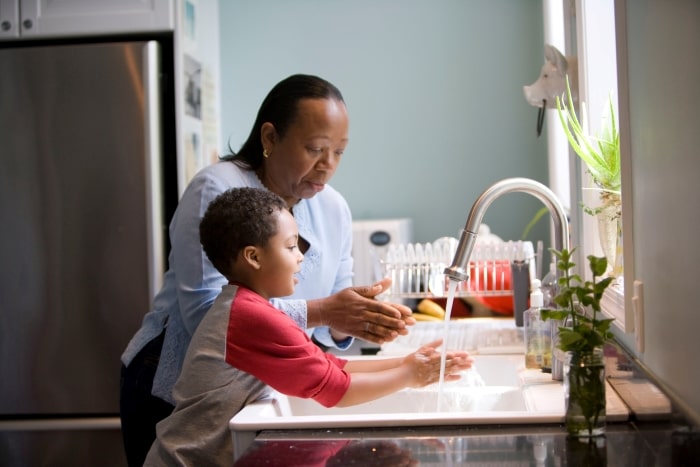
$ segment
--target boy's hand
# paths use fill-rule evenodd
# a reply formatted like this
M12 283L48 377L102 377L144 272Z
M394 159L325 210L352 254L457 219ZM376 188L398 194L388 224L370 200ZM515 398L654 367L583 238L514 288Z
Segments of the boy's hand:
M410 387L419 388L439 381L440 376L441 356L442 352L437 350L442 343L442 339L421 346L416 352L405 357L403 364L411 366L412 374L414 378L412 383L408 385ZM460 379L459 372L471 368L474 360L464 351L450 351L446 352L444 381L452 381Z

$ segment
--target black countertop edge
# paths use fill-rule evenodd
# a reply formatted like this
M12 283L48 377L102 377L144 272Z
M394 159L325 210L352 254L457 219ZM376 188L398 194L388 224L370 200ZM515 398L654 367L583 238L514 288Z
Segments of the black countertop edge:
M505 465L532 466L579 465L652 466L657 467L695 465L700 457L700 434L666 421L637 423L633 422L607 424L605 436L583 440L569 438L562 425L444 426L409 428L391 428L279 431L263 431L234 466L238 467L276 465L288 467L338 466L449 465L460 466Z

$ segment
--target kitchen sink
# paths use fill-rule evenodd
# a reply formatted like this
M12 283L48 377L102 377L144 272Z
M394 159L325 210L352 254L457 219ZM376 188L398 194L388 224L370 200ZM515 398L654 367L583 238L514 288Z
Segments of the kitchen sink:
M463 372L461 381L445 382L442 386L442 392L438 402L438 384L416 389L409 388L373 401L348 407L327 408L310 399L283 396L278 393L274 394L273 400L280 417L318 416L332 417L342 415L396 414L437 412L439 402L441 412L527 411L518 379L518 370L522 357L488 356L478 356L474 370Z
M438 403L442 404L440 412L446 412L523 411L527 410L521 391L516 387L502 387L444 388L439 403L437 391L432 387L428 390L407 389L367 403L341 408L326 408L310 399L303 399L292 397L281 397L276 393L274 397L274 402L281 417L318 416L330 417L345 415L371 415L380 413L388 415L437 412Z
M419 389L406 389L371 402L343 408L326 408L312 400L290 397L274 392L270 398L247 406L231 419L229 424L234 442L234 452L241 455L260 430L341 429L379 427L407 427L449 425L539 424L562 423L564 418L564 393L562 383L552 380L550 375L537 370L524 369L524 358L522 354L504 355L476 355L473 369L464 372L461 381L443 383L438 412L438 383ZM607 387L607 421L621 421L628 419L628 410L612 389ZM378 358L365 356L356 358Z

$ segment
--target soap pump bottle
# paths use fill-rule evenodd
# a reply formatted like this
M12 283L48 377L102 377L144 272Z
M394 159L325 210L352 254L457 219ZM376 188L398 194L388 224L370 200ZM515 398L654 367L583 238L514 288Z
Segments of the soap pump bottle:
M524 316L525 351L525 366L529 369L540 369L546 372L551 372L551 333L549 323L544 321L541 316L541 311L543 304L543 295L541 289L541 282L537 279L533 279L530 297L530 308L525 311Z

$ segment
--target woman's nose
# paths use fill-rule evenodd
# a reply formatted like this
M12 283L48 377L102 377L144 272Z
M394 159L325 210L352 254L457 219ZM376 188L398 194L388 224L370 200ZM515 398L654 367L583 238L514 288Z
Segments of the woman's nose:
M340 160L340 156L336 155L336 154L329 150L324 152L323 156L320 158L317 164L317 168L321 170L332 171L336 169L338 165Z

